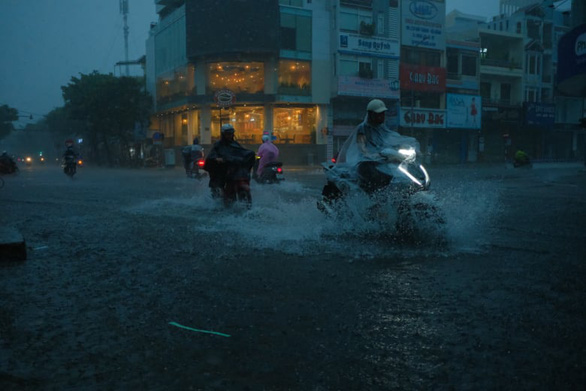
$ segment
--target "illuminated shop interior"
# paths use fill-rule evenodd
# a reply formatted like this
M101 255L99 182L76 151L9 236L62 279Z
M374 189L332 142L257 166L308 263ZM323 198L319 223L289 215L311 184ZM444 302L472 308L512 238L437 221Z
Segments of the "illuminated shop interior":
M285 95L311 95L311 67L310 62L306 61L286 60L280 60L279 63L278 93Z
M225 88L237 93L248 93L252 94L264 92L264 64L260 62L220 62L218 63L212 63L208 64L206 93L210 94L218 90Z

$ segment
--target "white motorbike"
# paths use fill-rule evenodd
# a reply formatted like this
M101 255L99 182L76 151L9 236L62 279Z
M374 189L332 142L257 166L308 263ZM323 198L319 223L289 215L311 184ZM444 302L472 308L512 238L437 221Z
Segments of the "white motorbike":
M444 226L445 222L434 195L429 191L431 183L430 175L420 161L417 151L411 146L396 148L386 148L380 151L378 160L365 160L353 165L322 163L328 181L322 191L322 198L318 203L318 209L330 216L341 216L353 209L347 204L350 198L357 197L362 200L366 200L368 214L364 220L389 219L389 212L393 215L391 219L395 226L396 232L400 234L412 234L416 231L423 229L428 231L430 226L436 231Z

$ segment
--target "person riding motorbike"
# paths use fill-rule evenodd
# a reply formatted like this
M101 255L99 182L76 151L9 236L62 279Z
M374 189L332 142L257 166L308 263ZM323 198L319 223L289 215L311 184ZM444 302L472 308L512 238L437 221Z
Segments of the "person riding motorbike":
M351 176L357 178L360 187L368 194L389 184L392 178L388 175L381 172L376 168L380 162L392 155L399 156L397 150L405 145L413 148L415 153L419 153L419 144L417 140L411 137L403 136L397 132L389 129L385 124L385 112L388 110L382 100L374 99L367 104L367 112L364 120L353 132L344 144L338 156L336 165L342 165L347 168Z
M514 166L517 167L521 166L528 165L530 164L530 160L529 156L522 148L518 147L516 153L515 151L514 160Z
M196 136L193 141L193 144L183 147L182 153L186 175L190 177L192 176L194 171L198 171L196 166L198 160L204 158L204 152L203 147L199 144L199 140Z
M217 198L223 196L225 203L229 203L235 199L238 190L242 190L250 194L249 182L250 180L250 171L254 163L255 156L254 152L244 148L234 139L235 130L231 124L224 124L221 128L221 136L220 140L214 143L210 152L205 161L203 169L208 172L210 177L209 184L213 197Z
M65 170L67 170L69 165L72 169L74 174L76 171L76 160L78 156L78 154L74 151L73 146L72 144L67 144L66 150L63 154L63 159L65 166Z
M7 154L7 151L3 151L1 156L0 154L0 172L5 173L12 173L16 171L17 169L16 163L12 158L12 157Z
M277 161L279 154L279 150L276 145L272 144L271 137L267 131L262 137L263 144L258 148L257 154L260 158L258 164L256 172L257 177L262 181L265 166L269 163Z

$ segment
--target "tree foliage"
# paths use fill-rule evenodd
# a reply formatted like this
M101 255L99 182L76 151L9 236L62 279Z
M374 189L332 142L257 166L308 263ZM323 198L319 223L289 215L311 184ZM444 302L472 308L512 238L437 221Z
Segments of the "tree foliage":
M16 109L12 108L7 105L2 105L0 108L0 139L1 139L9 135L14 128L12 122L18 120L18 112Z
M80 74L80 77L73 77L67 86L62 86L63 97L65 102L64 110L68 113L69 119L78 121L79 132L84 138L84 142L87 142L93 156L100 162L106 161L111 164L117 162L124 163L128 158L129 147L134 141L134 130L137 123L147 127L152 108L150 95L144 90L142 81L132 77L116 77L111 74L101 74L96 71L89 74Z

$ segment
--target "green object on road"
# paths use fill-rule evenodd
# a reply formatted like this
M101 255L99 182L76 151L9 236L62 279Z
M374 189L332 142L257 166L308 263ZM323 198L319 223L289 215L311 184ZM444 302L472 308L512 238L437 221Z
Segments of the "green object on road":
M193 328L179 324L175 322L169 322L169 324L174 326L192 331L211 334L227 337L230 337L230 335L218 332L212 331L202 330Z

